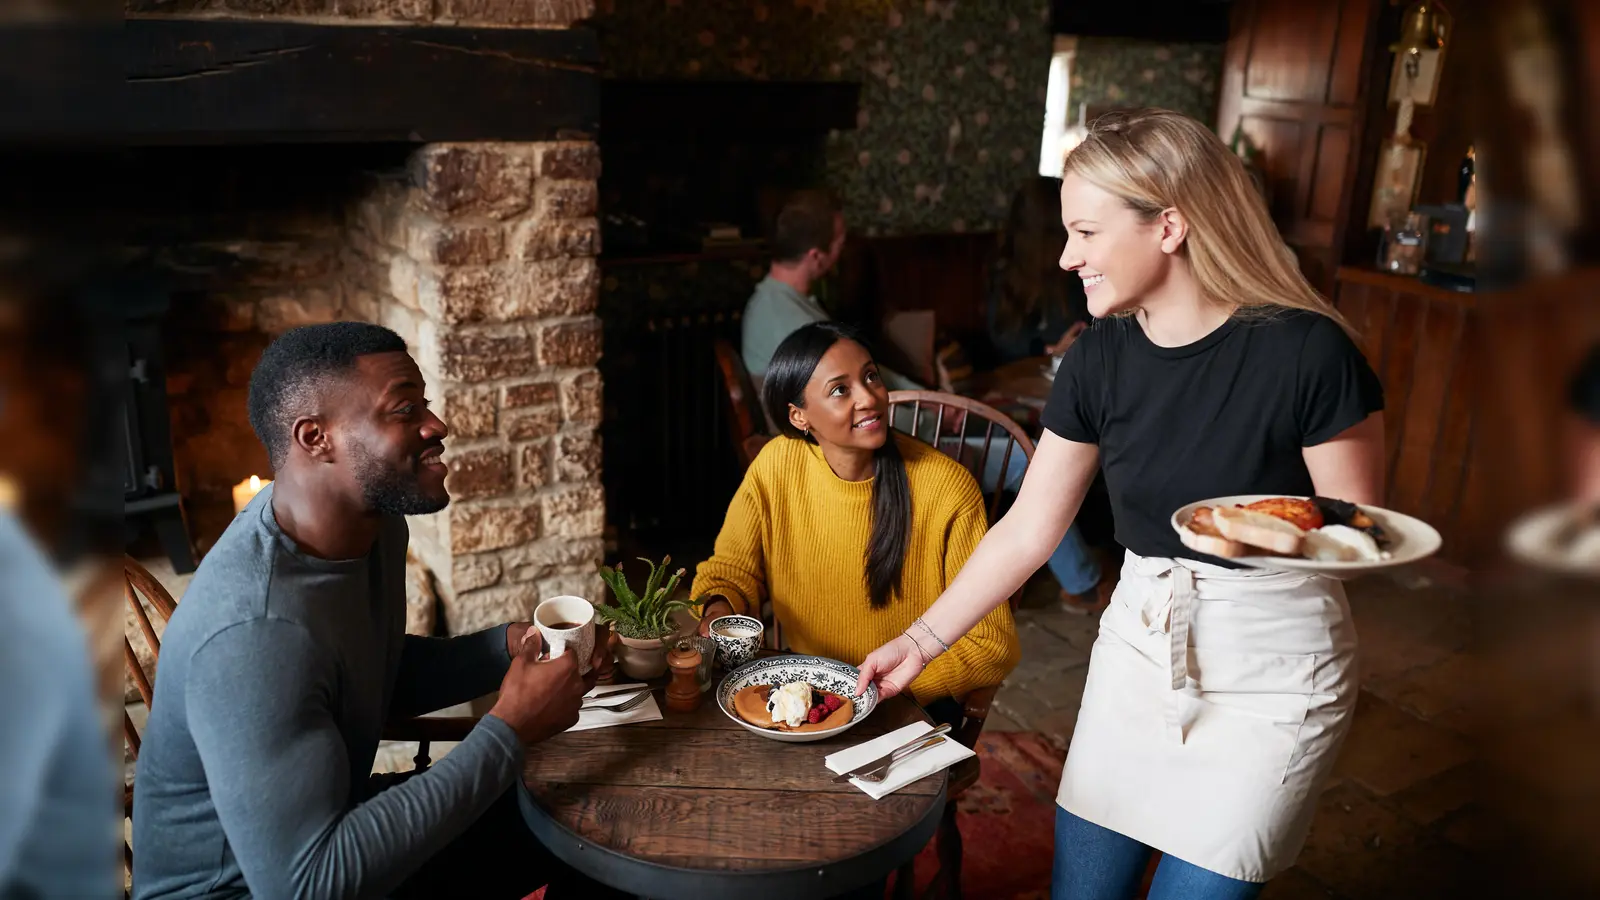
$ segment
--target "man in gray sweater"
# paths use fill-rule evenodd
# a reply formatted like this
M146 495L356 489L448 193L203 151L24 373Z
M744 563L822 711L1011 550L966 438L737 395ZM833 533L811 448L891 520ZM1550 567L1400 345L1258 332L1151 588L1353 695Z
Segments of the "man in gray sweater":
M291 330L267 348L251 379L250 423L268 450L276 479L233 522L202 562L166 632L135 788L133 893L136 898L236 897L295 898L434 896L470 886L470 896L519 898L548 882L552 896L574 886L590 898L608 893L547 856L522 824L512 791L522 773L525 748L575 725L582 696L608 662L601 634L591 677L581 679L572 656L539 662L538 632L519 622L448 640L405 635L404 569L408 532L404 516L436 512L448 504L442 455L447 428L427 407L421 373L397 334L372 324L343 322ZM381 789L369 777L384 722L464 702L499 688L499 700L453 752L424 772Z

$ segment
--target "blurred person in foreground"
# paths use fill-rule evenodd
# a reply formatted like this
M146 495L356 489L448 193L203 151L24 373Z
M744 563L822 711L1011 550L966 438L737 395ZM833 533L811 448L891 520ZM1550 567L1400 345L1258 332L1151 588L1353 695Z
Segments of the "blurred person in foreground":
M203 561L167 629L135 785L133 896L140 898L253 896L281 898L452 896L470 883L472 897L520 898L547 884L550 897L608 893L547 854L523 824L514 792L528 748L576 724L582 696L610 668L606 634L598 634L591 674L582 678L572 654L541 662L539 633L523 621L449 639L404 634L406 518L446 508L445 424L428 409L423 377L398 334L374 324L338 322L290 330L269 345L250 378L250 423L267 448L275 479L236 517ZM498 689L498 701L457 747L430 768L395 782L370 774L384 724L475 699Z
M0 898L94 898L118 896L118 830L120 801L110 733L101 718L96 673L84 628L65 583L62 566L95 563L90 555L73 552L73 536L83 534L82 489L91 485L81 451L92 432L94 380L85 338L91 331L76 320L72 281L37 271L7 271L0 279L0 426L7 439L0 443L0 684L7 686L0 694Z

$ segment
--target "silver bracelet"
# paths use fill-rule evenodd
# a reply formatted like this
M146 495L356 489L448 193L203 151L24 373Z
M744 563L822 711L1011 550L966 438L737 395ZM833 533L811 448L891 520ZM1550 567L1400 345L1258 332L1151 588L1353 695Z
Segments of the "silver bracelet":
M915 619L913 624L918 625L942 647L944 652L950 652L950 646L943 641L920 616Z
M908 631L902 633L911 640L918 651L924 666L932 662L932 658L923 647L916 637Z

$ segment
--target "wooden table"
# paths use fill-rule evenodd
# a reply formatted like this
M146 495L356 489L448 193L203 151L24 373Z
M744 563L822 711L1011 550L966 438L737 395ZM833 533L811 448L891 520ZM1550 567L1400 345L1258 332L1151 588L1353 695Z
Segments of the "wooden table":
M999 366L991 371L975 375L969 395L992 406L1011 417L1037 438L1041 429L1039 418L1053 387L1053 380L1045 374L1049 357L1029 357Z
M787 744L754 735L731 721L716 705L713 689L694 713L665 712L661 721L563 734L530 750L519 801L530 830L552 853L588 876L635 895L663 900L711 900L758 897L762 900L817 900L870 884L910 861L933 838L945 804L946 773L930 776L876 801L849 783L835 784L823 761L825 755L929 717L904 695L881 704L868 718L841 736L814 743Z

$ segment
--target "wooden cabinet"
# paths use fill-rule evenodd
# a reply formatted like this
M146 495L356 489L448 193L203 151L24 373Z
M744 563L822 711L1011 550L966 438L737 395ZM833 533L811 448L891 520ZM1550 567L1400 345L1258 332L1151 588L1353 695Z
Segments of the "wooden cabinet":
M1385 385L1386 506L1422 518L1439 529L1445 540L1442 557L1471 568L1483 568L1500 554L1505 527L1523 512L1564 498L1568 478L1563 451L1569 418L1566 389L1584 354L1600 340L1600 271L1581 271L1499 294L1463 294L1438 289L1411 279L1354 267L1338 269L1335 303L1359 333L1362 349Z
M1367 61L1379 0L1237 0L1226 54L1220 93L1218 133L1227 141L1239 126L1260 155L1265 169L1273 217L1311 283L1330 296L1344 244L1365 116Z
M1385 386L1386 506L1420 517L1445 531L1460 512L1466 484L1466 461L1472 448L1474 418L1468 382L1471 368L1468 333L1477 297L1433 288L1414 279L1349 267L1338 270L1337 306L1358 332L1363 351Z

